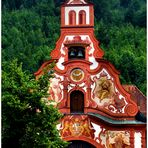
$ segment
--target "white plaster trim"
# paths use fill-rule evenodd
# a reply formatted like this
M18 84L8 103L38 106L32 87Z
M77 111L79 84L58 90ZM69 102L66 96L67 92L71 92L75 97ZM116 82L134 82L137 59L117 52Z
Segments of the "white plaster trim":
M93 70L97 68L99 64L98 63L95 59L94 56L92 56L90 57L89 55L89 61L93 63L94 64L90 65L90 69Z
M87 89L85 85L85 83L82 83L78 85L78 86L84 90L86 93ZM76 85L77 84L72 84L68 85L68 92L70 92Z
M56 65L60 70L64 70L65 67L64 67L62 63L65 61L64 57L60 57ZM60 50L60 53L64 55L66 55L66 52L63 50L64 46L62 43Z
M92 63L90 66L90 69L93 70L97 68L99 64L96 60L93 55L94 51L95 51L93 43L88 35L80 35L81 39L84 40L87 38L88 38L91 43L91 49L89 53L93 54L91 55L93 56L89 56L88 61ZM61 63L65 62L65 58L61 56L58 61L56 65L57 65L57 66L60 70L64 70L65 68L65 66ZM70 36L65 36L65 37L63 42L67 39L68 37L68 40L73 40L73 37L76 35L68 35ZM62 44L60 49L60 53L64 55L66 54L65 51L64 49L63 51L63 47L64 47L63 43ZM107 72L104 68L104 72L106 72L107 74Z
M72 90L74 86L75 88L75 84L72 84L68 85L67 89L68 87L68 92L70 92L71 88Z
M142 148L142 144L141 139L142 136L140 132L135 132L134 137L134 148Z
M98 138L101 131L102 130L100 126L92 122L91 122L93 127L95 131L94 136L95 134L94 140L99 143L100 143L99 139Z
M56 65L57 65L57 66L60 70L64 70L65 67L64 67L62 63L64 62L64 57L60 57Z
M111 77L107 70L104 68L103 68L101 72L102 73L108 74L107 75L107 79L111 79Z
M80 85L79 83L79 87L81 87L86 93L87 87L86 89L85 83L81 83Z

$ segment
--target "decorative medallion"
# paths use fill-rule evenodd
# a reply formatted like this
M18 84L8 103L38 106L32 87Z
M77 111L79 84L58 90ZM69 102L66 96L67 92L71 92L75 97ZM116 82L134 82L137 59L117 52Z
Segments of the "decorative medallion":
M77 68L73 70L72 71L70 75L70 77L74 82L78 82L82 80L83 80L84 76L84 73L81 69Z

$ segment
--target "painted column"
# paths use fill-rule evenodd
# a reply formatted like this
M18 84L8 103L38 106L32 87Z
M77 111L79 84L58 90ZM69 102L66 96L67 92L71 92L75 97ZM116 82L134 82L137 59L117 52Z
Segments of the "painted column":
M130 144L131 148L134 148L134 132L133 128L130 132Z
M67 103L68 97L68 82L66 78L66 76L64 76L63 86L63 90L64 102L63 101L64 108L65 106L68 107L68 101Z
M142 140L142 148L146 148L146 135L144 134L146 134L144 130L142 132L141 142Z
M134 148L144 148L146 147L142 147L142 138L141 140L142 135L140 131L135 131L134 136Z
M91 80L89 75L87 82L86 80L87 90L87 94L86 92L87 96L86 101L87 99L86 103L86 106L84 107L89 107L89 101L87 100L90 100L91 96Z

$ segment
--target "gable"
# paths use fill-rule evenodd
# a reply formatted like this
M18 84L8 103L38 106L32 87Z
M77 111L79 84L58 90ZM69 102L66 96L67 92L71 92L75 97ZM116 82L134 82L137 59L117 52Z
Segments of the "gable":
M66 70L62 73L55 71L55 77L50 80L50 84L49 91L50 96L48 99L52 100L58 103L60 111L63 107L64 108L64 112L70 113L69 109L70 105L71 94L74 90L78 90L83 92L84 94L84 98L85 102L84 107L84 112L87 108L87 112L93 112L101 115L105 115L109 117L115 119L117 116L119 120L125 118L134 118L138 111L138 107L134 101L132 99L130 93L127 92L120 83L119 77L119 73L115 70L111 64L104 62L106 61L99 62L99 66L97 70L95 72L87 69L89 69L89 64L91 63L84 63L84 62L80 64L78 60L77 62L71 63L66 63L65 68L66 66ZM78 74L82 74L82 77L78 79L74 77L73 79L73 73L77 68L76 74L74 73L77 77Z
M91 82L92 80L91 89L91 93L90 106L94 106L92 107L107 114L110 116L116 116L120 117L125 116L129 117L134 116L136 115L138 110L137 106L133 100L131 98L130 94L126 92L120 83L118 74L115 74L109 66L107 65L106 67L102 66L98 72L94 75L91 75Z

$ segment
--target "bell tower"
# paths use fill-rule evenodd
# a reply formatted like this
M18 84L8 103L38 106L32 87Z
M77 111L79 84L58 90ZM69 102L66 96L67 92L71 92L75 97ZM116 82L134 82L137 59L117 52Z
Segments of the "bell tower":
M135 95L131 96L131 94L124 89L120 82L119 75L120 74L111 63L103 58L104 53L94 35L94 11L93 4L84 0L67 0L61 7L61 20L60 37L56 43L55 49L51 53L51 60L44 63L39 70L35 73L36 77L41 76L44 72L44 68L47 68L55 60L54 77L50 79L49 95L48 100L52 100L59 109L60 112L64 114L64 116L61 120L59 125L58 125L61 137L65 140L71 142L72 147L85 147L88 145L93 148L125 147L130 148L136 148L136 141L139 140L139 148L145 148L145 132L146 124L141 119L136 121L135 117L141 118L138 107L134 100L138 100Z
M61 6L61 25L62 29L64 27L82 27L80 28L85 27L83 28L93 27L94 25L94 17L93 12L94 14L93 4L85 2L85 0L71 0Z
M97 59L102 57L104 53L100 48L98 45L99 43L94 36L94 11L93 4L89 3L84 0L70 0L66 2L61 6L61 34L59 39L56 45L56 48L52 51L51 55L52 59L57 59L58 61L56 69L63 70L65 69L64 62L72 61L77 60L81 60L85 61L90 62L90 66L88 67L92 70L94 70L97 68L98 64L96 60Z

